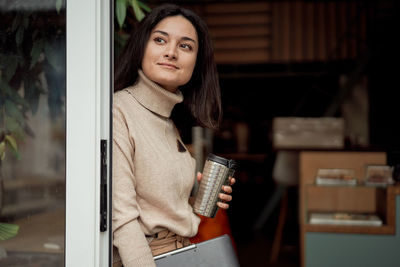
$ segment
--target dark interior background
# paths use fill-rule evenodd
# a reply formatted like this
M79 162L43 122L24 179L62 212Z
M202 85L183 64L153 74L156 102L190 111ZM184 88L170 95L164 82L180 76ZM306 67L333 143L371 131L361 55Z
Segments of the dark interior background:
M324 117L331 105L337 103L337 107L331 116L342 117L340 105L347 95L339 85L340 75L367 77L369 141L368 146L360 147L347 140L345 144L345 150L387 150L391 164L399 161L398 154L400 147L399 99L398 56L399 41L397 36L399 12L399 2L392 0L380 1L285 1L290 4L297 2L308 4L323 5L328 15L331 7L337 7L344 2L356 4L357 11L364 12L366 18L361 26L366 29L361 51L355 57L343 59L327 56L322 60L296 60L289 57L284 60L266 60L262 62L247 62L243 60L239 63L229 63L217 61L222 95L224 118L221 128L214 136L214 152L218 154L235 153L237 148L236 140L232 133L234 125L239 122L245 122L249 127L250 136L248 150L248 155L265 155L258 160L240 160L240 170L236 173L237 183L234 188L233 197L228 214L232 232L237 248L238 255L242 266L300 266L298 220L298 192L296 187L289 189L289 204L288 217L285 224L282 245L278 262L273 264L269 263L269 255L278 219L279 205L260 231L253 231L253 224L276 187L272 177L272 169L276 153L272 145L272 121L274 117L296 116L301 117ZM188 1L173 2L192 9L207 19L207 5L220 4L244 4L248 1ZM180 125L185 143L191 143L191 125ZM348 33L338 37L338 42L347 38L358 38ZM152 7L168 1L147 1ZM238 52L230 54L232 58L237 57L246 58ZM278 3L283 1L251 1L258 2ZM315 44L314 50L322 49ZM334 55L335 47L329 48ZM335 13L339 21L341 14Z

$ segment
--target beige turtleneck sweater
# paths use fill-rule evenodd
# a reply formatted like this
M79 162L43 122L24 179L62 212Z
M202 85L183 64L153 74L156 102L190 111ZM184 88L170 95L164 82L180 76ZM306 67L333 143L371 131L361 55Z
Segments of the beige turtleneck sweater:
M142 71L139 71L139 79L135 85L118 92L114 95L113 116L113 214L112 218L113 242L125 267L142 266L155 266L154 260L145 235L151 235L165 229L185 237L193 237L197 232L200 218L195 215L191 206L188 201L195 179L195 162L187 150L183 152L178 151L178 140L182 142L174 124L169 117L174 105L183 101L183 96L179 90L175 93L169 92L147 78Z

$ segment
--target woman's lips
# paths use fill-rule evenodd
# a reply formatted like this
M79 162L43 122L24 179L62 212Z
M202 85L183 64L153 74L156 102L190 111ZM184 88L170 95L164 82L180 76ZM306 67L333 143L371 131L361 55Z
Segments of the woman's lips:
M158 63L158 65L159 65L175 69L180 69L178 67L172 64L166 63Z

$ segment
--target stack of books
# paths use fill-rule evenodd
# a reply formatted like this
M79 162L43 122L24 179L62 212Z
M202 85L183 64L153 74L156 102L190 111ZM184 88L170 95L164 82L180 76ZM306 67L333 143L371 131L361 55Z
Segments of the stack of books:
M354 170L352 169L318 169L316 177L315 182L318 185L355 185L357 184L357 180L354 175Z
M377 215L371 214L344 213L310 213L309 223L312 224L335 225L347 225L368 226L382 226L382 221Z
M370 186L383 186L383 187L394 184L394 181L392 177L393 172L393 168L391 166L383 165L368 165L366 168L366 176L365 185Z

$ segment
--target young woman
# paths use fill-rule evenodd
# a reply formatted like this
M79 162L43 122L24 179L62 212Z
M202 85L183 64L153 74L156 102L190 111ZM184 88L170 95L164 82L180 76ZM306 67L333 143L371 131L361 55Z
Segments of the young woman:
M113 110L113 224L114 266L155 266L153 256L190 244L188 238L196 235L200 219L193 211L190 200L190 193L195 181L195 161L186 149L170 116L172 110L177 103L183 102L199 126L217 129L221 116L220 91L210 38L205 23L193 12L174 5L163 5L154 9L143 19L138 28L131 36L116 65L114 105ZM220 208L227 209L232 190L231 186L223 186L224 194L220 194L221 202L217 202ZM200 172L196 180L201 180ZM231 177L231 185L236 181Z

